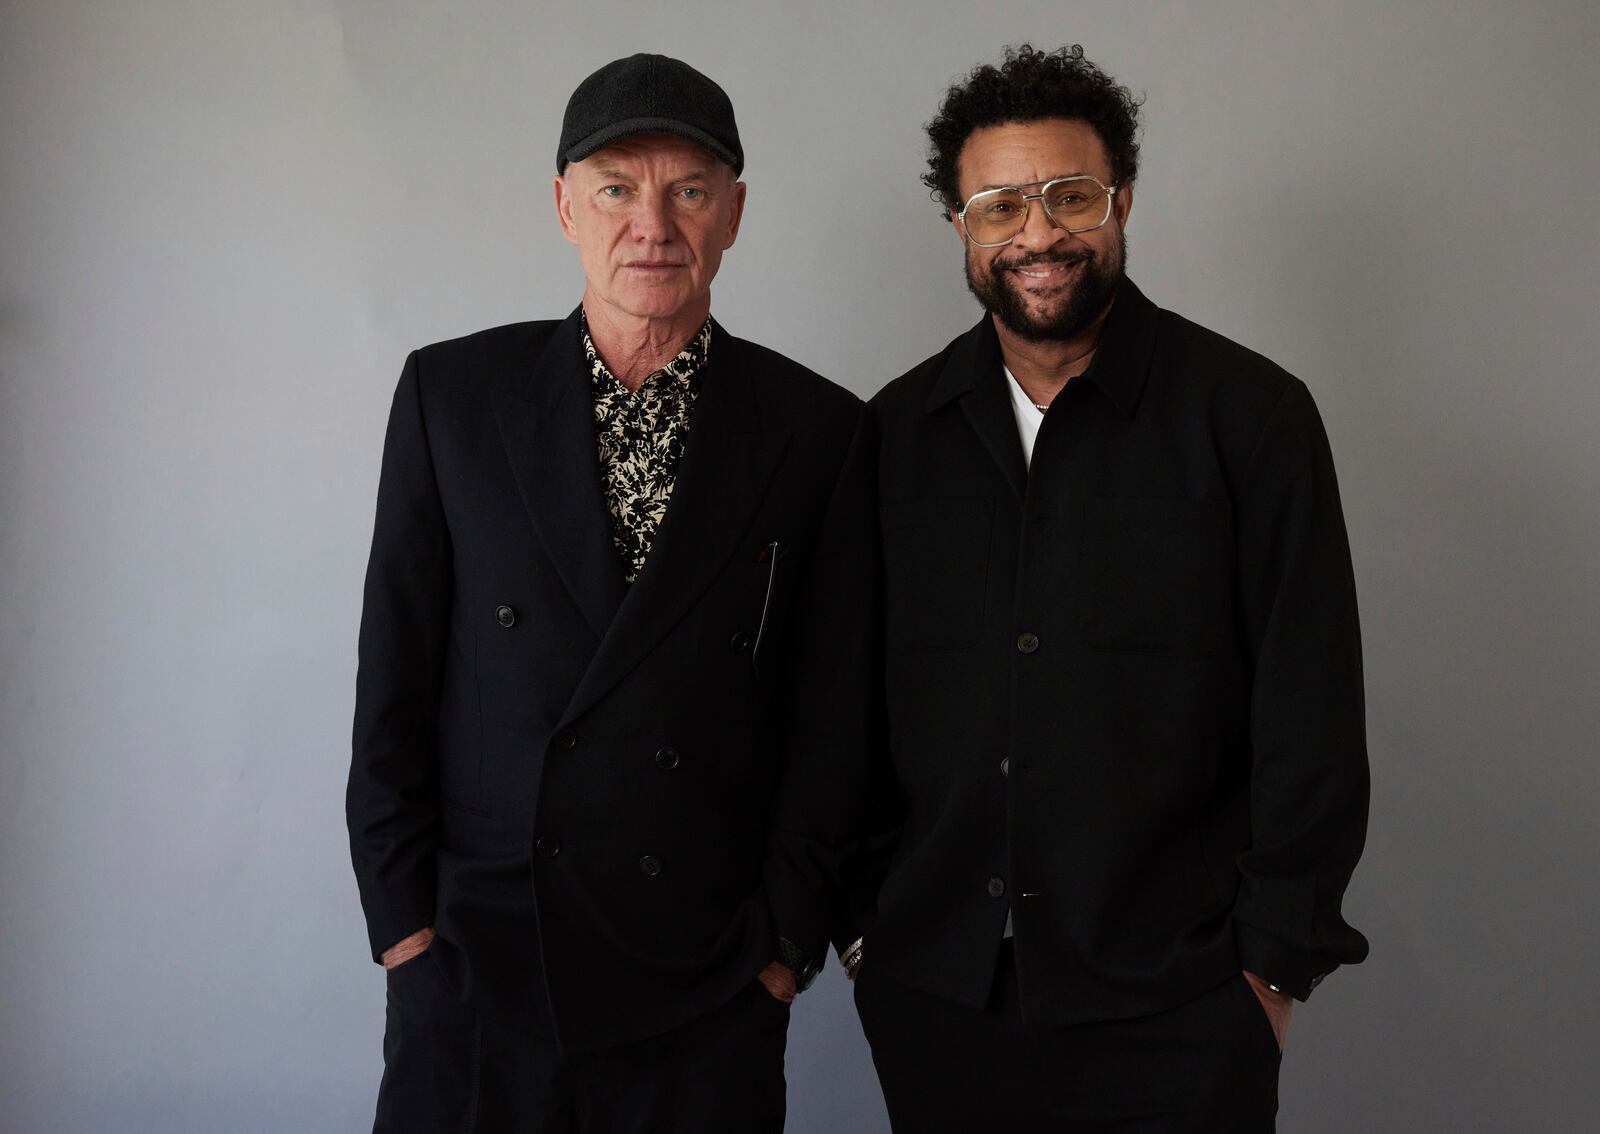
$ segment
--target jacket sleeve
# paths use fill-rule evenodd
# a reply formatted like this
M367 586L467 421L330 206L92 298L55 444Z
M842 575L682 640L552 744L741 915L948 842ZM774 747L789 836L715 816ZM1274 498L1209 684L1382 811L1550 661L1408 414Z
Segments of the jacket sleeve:
M393 400L385 444L362 612L352 750L346 805L353 863L375 961L385 949L434 921L438 809L437 796L436 715L452 592L451 549L421 408L419 358L414 352L407 361Z
M876 447L863 409L831 495L825 516L790 616L791 640L780 675L783 764L770 822L763 880L781 950L786 941L809 965L820 966L825 953L842 867L861 835L866 798L867 754L875 667L872 653L877 602L877 556L874 459Z
M883 666L880 653L872 688L879 711L874 714L866 784L866 799L861 831L846 861L830 937L841 958L852 945L869 937L876 921L878 895L899 842L902 827L903 807L898 779L890 759L881 708L884 703L881 677ZM881 650L881 627L877 641Z
M1291 379L1255 446L1235 508L1241 612L1251 656L1251 846L1236 860L1242 880L1232 915L1242 967L1303 1000L1334 967L1364 959L1368 943L1341 915L1341 899L1364 845L1369 792L1361 650L1353 573L1332 458L1321 419L1304 384Z

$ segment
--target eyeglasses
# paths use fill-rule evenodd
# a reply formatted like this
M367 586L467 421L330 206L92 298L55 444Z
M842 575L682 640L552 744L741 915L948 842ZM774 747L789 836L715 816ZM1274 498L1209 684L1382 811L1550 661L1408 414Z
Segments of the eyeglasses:
M1015 187L1003 187L979 192L967 200L956 217L970 241L979 247L992 248L1009 244L1026 225L1029 202L1039 200L1049 220L1069 233L1089 231L1105 225L1110 216L1113 197L1118 187L1107 187L1092 176L1078 175ZM1027 193L1023 190L1038 185L1039 192Z

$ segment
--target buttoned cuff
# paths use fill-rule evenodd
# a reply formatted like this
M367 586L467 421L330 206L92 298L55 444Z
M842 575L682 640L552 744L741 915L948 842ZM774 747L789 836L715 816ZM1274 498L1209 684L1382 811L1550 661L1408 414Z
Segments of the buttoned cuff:
M1242 969L1266 981L1275 990L1287 993L1303 1002L1334 967L1306 952L1292 948L1277 938L1235 918L1233 923L1236 947Z

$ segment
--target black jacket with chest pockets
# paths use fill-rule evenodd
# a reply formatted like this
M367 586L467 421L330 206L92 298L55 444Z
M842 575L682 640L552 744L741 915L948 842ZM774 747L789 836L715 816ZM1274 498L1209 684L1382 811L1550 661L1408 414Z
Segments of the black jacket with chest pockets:
M364 600L348 815L355 866L374 956L414 931L433 925L435 958L468 1002L511 1026L537 1016L546 996L563 1043L573 1050L612 1046L663 1032L718 1007L775 958L778 935L820 958L826 946L829 890L856 827L863 769L875 550L869 445L860 400L787 359L716 328L671 501L638 580L629 586L610 536L597 456L593 398L575 311L566 321L516 324L416 351L407 362L391 409Z
M1328 443L1306 387L1270 362L1155 305L1124 280L1089 370L1053 400L1025 468L996 335L989 318L879 393L870 404L881 437L879 479L885 582L887 717L901 831L880 889L856 911L867 968L976 1007L986 1002L1009 915L1025 1018L1051 1025L1137 1016L1172 1008L1246 968L1302 998L1334 966L1362 959L1367 943L1341 916L1341 898L1364 841L1368 789L1360 646L1350 557Z

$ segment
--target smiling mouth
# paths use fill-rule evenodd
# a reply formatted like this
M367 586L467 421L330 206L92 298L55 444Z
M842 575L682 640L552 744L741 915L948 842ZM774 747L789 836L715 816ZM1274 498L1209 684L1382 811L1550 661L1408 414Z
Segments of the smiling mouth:
M1004 270L1029 279L1044 281L1055 279L1064 275L1070 270L1083 262L1081 259L1066 261L1056 261L1044 264L1035 264L1027 266L1007 267Z

